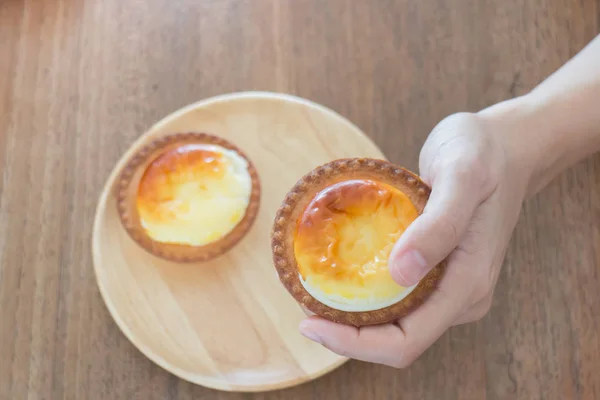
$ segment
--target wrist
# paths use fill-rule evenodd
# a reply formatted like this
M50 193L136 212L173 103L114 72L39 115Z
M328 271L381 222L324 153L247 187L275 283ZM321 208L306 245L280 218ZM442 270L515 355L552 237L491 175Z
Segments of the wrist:
M493 134L501 136L510 168L525 179L525 191L528 196L534 195L563 170L600 149L600 118L594 116L593 103L576 93L570 96L568 92L562 96L545 98L534 91L524 96L505 101L482 110L478 114ZM593 124L598 120L598 125Z
M548 170L547 166L553 164L559 157L557 150L562 146L553 144L552 140L544 140L540 134L541 130L538 126L540 112L535 105L527 96L523 96L501 102L480 111L478 115L483 122L487 132L496 137L505 154L507 173L513 179L518 176L524 186L523 190L527 196L536 193L539 182L543 181L543 172ZM560 135L556 135L556 140L560 140Z

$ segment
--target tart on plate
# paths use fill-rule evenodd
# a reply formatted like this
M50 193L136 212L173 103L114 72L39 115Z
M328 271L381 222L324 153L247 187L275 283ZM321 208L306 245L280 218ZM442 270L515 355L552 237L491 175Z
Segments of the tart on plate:
M135 153L121 172L116 190L118 212L124 227L133 240L149 252L164 259L180 262L207 261L221 255L235 245L250 228L258 212L260 188L256 169L243 152L234 145L219 137L202 133L183 133L168 135L155 140Z
M289 192L276 214L271 239L274 263L280 280L296 301L313 313L335 322L357 326L380 324L394 321L404 316L422 303L436 286L444 271L445 261L436 266L418 283L411 287L402 287L393 280L388 269L388 258L395 243L410 224L422 213L430 193L430 188L416 175L398 166L383 160L357 158L337 160L316 168L299 180Z

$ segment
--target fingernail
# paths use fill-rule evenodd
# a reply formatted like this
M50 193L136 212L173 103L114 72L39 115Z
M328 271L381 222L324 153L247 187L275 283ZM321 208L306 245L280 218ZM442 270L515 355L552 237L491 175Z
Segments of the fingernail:
M313 331L308 328L301 323L300 328L300 333L307 338L319 344L323 344L323 342L320 336Z
M402 254L393 261L391 273L396 279L405 284L405 286L411 286L417 283L427 272L427 265L424 257L416 250L412 250Z

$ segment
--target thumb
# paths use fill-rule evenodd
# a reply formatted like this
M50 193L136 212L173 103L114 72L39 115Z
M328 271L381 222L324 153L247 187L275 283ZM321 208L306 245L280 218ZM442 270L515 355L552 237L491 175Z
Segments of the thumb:
M429 271L445 258L455 249L466 230L473 214L480 201L478 197L474 195L474 191L470 190L468 180L451 170L445 170L437 176L432 185L432 192L423 213L408 227L393 248L388 263L392 277L399 284L403 286L412 286L425 276Z

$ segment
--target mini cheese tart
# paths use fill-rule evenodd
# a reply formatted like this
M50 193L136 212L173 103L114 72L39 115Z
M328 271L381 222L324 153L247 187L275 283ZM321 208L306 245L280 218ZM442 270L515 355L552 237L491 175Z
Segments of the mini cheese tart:
M116 195L119 215L126 230L135 241L152 254L165 259L182 262L207 261L225 252L236 244L250 228L257 214L260 194L259 180L253 164L236 146L219 137L201 133L172 134L156 140L135 154L121 173Z
M437 266L417 284L411 287L402 287L393 280L388 269L388 258L395 243L411 223L422 213L430 193L430 188L413 173L383 160L367 159L342 159L320 166L302 178L289 192L276 214L272 235L272 247L274 263L281 281L293 297L309 311L335 322L358 326L386 323L399 319L421 304L435 287L444 272L445 261Z

